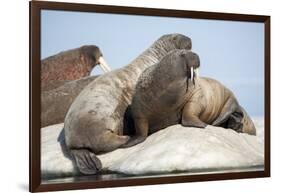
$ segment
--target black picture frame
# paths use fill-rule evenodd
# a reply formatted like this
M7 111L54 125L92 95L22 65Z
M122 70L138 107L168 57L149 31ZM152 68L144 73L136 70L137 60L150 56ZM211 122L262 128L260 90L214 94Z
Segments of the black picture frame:
M204 181L223 180L249 178L270 177L270 16L260 15L237 14L194 11L161 9L115 6L96 5L90 4L35 1L29 2L30 16L30 32L29 36L30 42L30 81L30 96L29 100L30 104L30 109L29 113L30 119L30 145L30 173L29 178L31 192L51 191L81 189L128 186L160 184ZM257 22L264 23L264 46L264 69L264 73L265 113L265 131L264 135L265 145L265 151L264 171L252 171L232 173L205 174L186 176L159 177L135 179L126 179L90 182L43 184L41 183L40 162L40 115L41 111L40 106L40 57L40 12L42 9L47 10L62 10L84 12L109 13L134 15L157 16L166 17L185 18L208 19L217 20L240 21Z

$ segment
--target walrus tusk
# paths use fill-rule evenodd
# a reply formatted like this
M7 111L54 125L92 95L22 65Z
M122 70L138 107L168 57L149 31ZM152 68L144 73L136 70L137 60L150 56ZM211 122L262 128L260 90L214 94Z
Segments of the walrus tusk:
M194 78L193 71L193 67L190 68L191 77L191 81L193 81L193 76Z
M103 57L100 57L99 60L99 64L102 69L104 72L108 72L111 71L110 67L109 66L106 62Z
M108 72L106 68L102 65L99 64L104 73Z
M195 76L197 78L199 78L199 68L197 68L194 70Z

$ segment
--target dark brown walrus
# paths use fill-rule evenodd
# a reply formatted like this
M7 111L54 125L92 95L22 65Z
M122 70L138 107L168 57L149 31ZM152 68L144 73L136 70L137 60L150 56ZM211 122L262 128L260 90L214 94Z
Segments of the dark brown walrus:
M140 74L147 68L157 63L172 50L177 49L191 49L191 39L181 34L170 34L164 35L138 57L128 65L120 69L102 75L88 85L79 95L72 104L66 116L64 124L65 136L65 142L73 157L80 172L84 174L94 174L101 169L102 165L96 154L104 152L108 152L116 149L124 144L129 140L129 136L123 136L124 128L124 116L127 109L131 103L135 87Z
M42 91L41 94L41 127L43 127L64 122L64 119L67 112L72 103L78 95L87 85L98 77L99 76L89 76L77 80L67 81L63 84L54 89L46 91Z
M198 78L193 76L194 70L200 66L200 61L198 55L190 51L184 50L174 50L167 55L157 64L145 70L139 78L131 107L136 130L136 134L122 147L128 147L139 143L145 140L148 135L166 127L180 123L185 126L204 128L209 124L216 126L221 126L227 128L231 128L237 131L255 135L255 128L253 123L245 111L238 103L233 93L217 81L209 78Z
M46 58L41 61L41 90L45 91L54 89L62 85L67 81L72 80L76 80L90 75L92 68L99 64L104 71L107 72L111 70L103 58L103 54L97 46L93 45L89 45L87 46L83 46L79 48L68 50Z

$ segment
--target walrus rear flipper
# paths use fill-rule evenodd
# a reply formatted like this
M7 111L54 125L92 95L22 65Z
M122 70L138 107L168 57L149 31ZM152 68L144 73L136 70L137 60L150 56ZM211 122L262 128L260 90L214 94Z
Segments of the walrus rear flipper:
M226 123L226 127L229 128L230 128L238 132L242 132L243 124L242 122L244 115L242 112L233 112L235 113L231 114L227 122Z
M71 150L71 153L75 160L77 166L80 172L87 175L94 174L101 170L102 166L101 162L94 153L93 153L86 149L79 149L75 150Z
M225 122L227 121L231 114L233 114L235 112L241 112L240 109L240 107L238 103L235 98L231 97L230 97L224 105L221 111L219 116L218 116L216 120L215 119L211 125L215 126L219 126Z

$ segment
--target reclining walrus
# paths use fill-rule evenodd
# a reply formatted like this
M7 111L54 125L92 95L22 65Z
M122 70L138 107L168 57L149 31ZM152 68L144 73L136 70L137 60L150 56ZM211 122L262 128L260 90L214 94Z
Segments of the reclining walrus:
M208 78L199 78L194 76L194 70L200 67L200 61L198 55L190 51L184 50L174 50L167 55L157 64L145 70L140 77L136 87L136 91L134 95L131 107L132 111L132 115L134 120L136 133L123 147L128 147L144 141L148 135L166 127L180 123L184 126L193 127L205 128L208 124L216 126L220 126L233 129L237 131L255 135L256 131L253 123L243 108L239 104L232 92L216 80Z
M110 68L103 59L103 55L101 51L97 46L93 45L86 45L79 48L69 50L61 52L57 54L46 58L42 60L41 65L41 128L49 125L63 122L66 114L70 106L76 97L85 86L96 78L98 76L90 76L91 71L97 64L101 67L104 72L109 72Z
M100 76L88 85L77 97L72 104L66 116L64 124L65 134L65 142L73 157L80 172L87 174L94 174L101 169L101 163L95 154L111 151L116 149L124 144L129 140L129 136L123 136L124 122L124 116L127 109L131 103L135 87L140 74L148 67L157 63L172 50L177 49L191 49L191 39L181 34L170 34L163 36L159 39L150 47L132 62L128 65L120 69L112 71Z
M44 127L50 125L61 123L63 122L66 114L68 110L72 103L82 90L91 82L95 80L98 76L88 76L77 80L67 81L63 84L51 90L43 91L41 93L41 127Z

